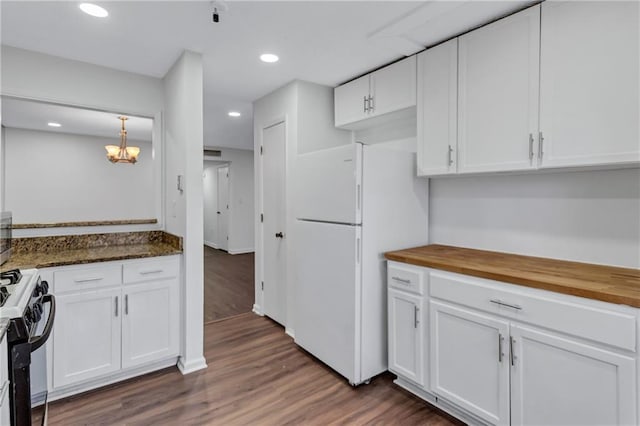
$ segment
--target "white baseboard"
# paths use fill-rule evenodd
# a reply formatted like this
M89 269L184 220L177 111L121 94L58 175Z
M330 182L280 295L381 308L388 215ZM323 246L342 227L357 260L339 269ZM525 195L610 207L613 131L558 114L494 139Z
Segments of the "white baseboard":
M252 311L256 314L260 316L264 316L264 315L261 309L260 305L254 303Z
M285 327L285 334L289 335L291 338L295 340L295 338L294 331L292 329Z
M238 254L242 254L251 253L255 251L253 248L246 248L242 249L230 249L229 248L228 253L233 255Z
M206 369L207 367L206 361L204 357L201 357L185 362L183 357L180 358L177 364L178 368L183 375L189 374L199 370Z
M208 241L205 240L203 244L211 248L215 249L219 249L219 246L215 243Z

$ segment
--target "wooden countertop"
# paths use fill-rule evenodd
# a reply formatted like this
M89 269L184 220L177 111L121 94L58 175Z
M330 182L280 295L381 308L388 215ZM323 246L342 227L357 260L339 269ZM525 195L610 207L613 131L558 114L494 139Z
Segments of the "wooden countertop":
M25 269L28 268L43 268L68 265L121 260L151 257L164 256L182 253L182 250L166 243L156 242L151 243L120 245L103 247L62 249L54 251L36 251L13 254L7 263L3 264L1 270L7 270L15 268Z
M389 260L453 272L577 296L640 308L640 270L550 259L441 245L430 245L385 253L385 257Z

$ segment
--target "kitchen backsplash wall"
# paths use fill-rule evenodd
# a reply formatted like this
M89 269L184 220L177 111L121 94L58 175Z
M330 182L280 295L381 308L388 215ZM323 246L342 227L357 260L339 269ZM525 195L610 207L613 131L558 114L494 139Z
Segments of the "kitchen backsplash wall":
M430 185L430 242L436 243L603 264L640 268L640 169L632 169L574 172L539 173L524 175L499 175L432 179Z

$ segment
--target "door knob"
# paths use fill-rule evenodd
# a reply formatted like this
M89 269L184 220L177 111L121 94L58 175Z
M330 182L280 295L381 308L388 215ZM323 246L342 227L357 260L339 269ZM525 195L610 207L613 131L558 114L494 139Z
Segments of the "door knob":
M221 212L219 211L217 211L217 214L221 214Z
M282 232L279 232L275 234L275 237L278 238L284 238L284 236Z

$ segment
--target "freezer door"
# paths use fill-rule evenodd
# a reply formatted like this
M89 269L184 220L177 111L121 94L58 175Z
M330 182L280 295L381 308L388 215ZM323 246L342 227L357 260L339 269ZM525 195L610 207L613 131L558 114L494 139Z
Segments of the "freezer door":
M298 278L295 289L295 342L316 357L355 384L360 383L360 305L361 294L360 249L361 237L360 227L303 221L297 221L296 238L297 245L296 262Z
M355 224L361 223L362 173L362 144L356 143L348 145L313 152L297 156L296 167L294 209L296 218L338 223Z

